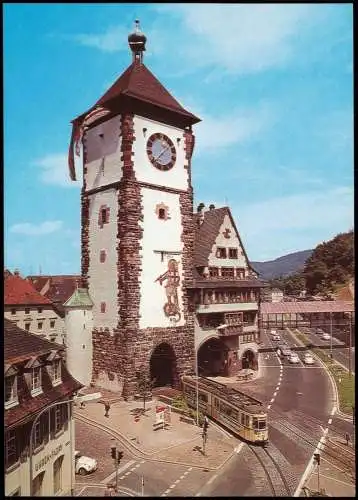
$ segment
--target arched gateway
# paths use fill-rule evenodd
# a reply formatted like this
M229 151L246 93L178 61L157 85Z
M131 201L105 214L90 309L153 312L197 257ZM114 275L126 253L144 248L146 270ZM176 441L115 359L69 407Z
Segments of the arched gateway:
M256 369L256 358L255 354L252 350L248 349L243 353L242 360L242 369Z
M178 384L178 379L176 357L173 348L167 343L162 343L155 347L150 359L150 374L153 385L155 387L174 386Z
M213 338L209 339L201 345L198 351L198 372L199 376L226 376L227 372L227 354L228 348L221 339Z

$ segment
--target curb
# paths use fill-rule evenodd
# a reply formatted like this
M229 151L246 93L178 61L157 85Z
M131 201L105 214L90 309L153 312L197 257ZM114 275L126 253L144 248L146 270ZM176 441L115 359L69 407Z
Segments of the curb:
M191 463L186 462L169 460L153 458L153 453L145 452L140 449L132 443L122 434L118 431L104 425L93 419L84 416L76 412L75 416L81 421L89 425L92 425L110 434L118 436L125 442L125 446L130 449L134 449L136 451L132 454L138 458L144 458L153 461L163 463L167 463L177 465L181 465L194 468L201 469L205 468L212 471L216 471L222 468L228 460L229 460L236 454L235 449L226 457L222 463L215 467L211 467L204 465L198 465ZM164 449L164 450L167 450L181 445L174 445ZM180 444L184 444L194 440L194 438ZM154 453L154 454L158 453L163 450Z

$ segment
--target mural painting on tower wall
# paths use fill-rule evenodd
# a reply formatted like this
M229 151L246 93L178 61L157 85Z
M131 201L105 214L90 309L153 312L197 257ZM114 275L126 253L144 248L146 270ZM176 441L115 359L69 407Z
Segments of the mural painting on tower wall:
M180 279L178 261L172 258L168 262L167 270L154 281L157 282L161 285L165 282L164 286L167 300L163 307L164 312L167 317L174 323L179 322L181 318L178 296L178 288L180 284Z

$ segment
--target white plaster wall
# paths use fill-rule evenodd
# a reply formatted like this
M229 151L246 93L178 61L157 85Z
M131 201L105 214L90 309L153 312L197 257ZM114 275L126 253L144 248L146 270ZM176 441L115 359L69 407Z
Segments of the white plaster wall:
M45 471L42 487L42 496L54 496L53 485L53 462L62 455L64 456L62 466L62 492L56 495L61 496L70 495L71 491L71 464L72 460L71 445L70 421L67 430L63 432L56 438L50 440L41 451L33 454L33 480L40 473ZM20 496L30 496L30 473L29 458L14 469L5 474L5 496L8 496L20 487ZM49 462L36 472L36 465L47 455L51 456L51 452L56 449L60 445L62 445L62 450L48 461Z
M117 252L116 248L118 244L117 231L118 201L118 191L115 189L110 189L106 191L97 193L90 196L89 223L89 249L90 253L89 272L89 293L94 304L93 309L93 315L94 327L105 327L112 328L116 326L118 321L117 288ZM107 205L110 209L110 214L109 223L105 224L101 228L98 223L98 216L101 205ZM106 259L104 263L100 262L100 250L106 250ZM101 302L106 302L106 313L100 313L100 306Z
M209 256L209 266L218 267L222 266L235 267L248 268L248 264L238 238L236 234L235 229L231 222L230 217L226 214L224 218L223 224L221 225L219 233L215 241L215 243ZM236 248L238 249L238 259L225 259L217 258L216 253L217 247ZM225 238L223 234L226 228L230 228L230 238Z
M185 158L183 130L178 128L167 125L145 118L136 115L134 118L135 141L133 145L135 169L136 176L139 181L183 190L187 190L188 186L188 170L183 166L188 164ZM161 171L154 167L149 160L147 154L147 142L149 138L154 133L162 133L168 136L172 141L176 149L177 154L175 164L171 170L167 171ZM145 137L143 133L143 128L147 129ZM179 146L176 141L180 138Z
M5 306L4 314L5 318L15 322L18 327L25 330L25 323L30 323L30 327L29 332L32 333L45 335L48 340L54 336L54 341L58 343L62 344L62 334L65 334L65 330L64 319L59 316L55 311L52 306L48 306L44 305L40 306L27 306L30 310L29 314L25 314L25 306L19 305L17 306ZM50 328L50 321L54 320L55 324L54 328ZM38 329L38 323L40 320L43 324L42 329ZM16 310L16 314L11 313L12 308ZM42 308L42 313L38 312L38 307Z
M86 386L89 385L92 379L92 355L93 353L92 340L93 320L92 307L86 307L80 308L74 307L66 308L65 322L67 335L66 365L73 377Z
M182 228L179 199L179 195L145 188L141 189L144 219L141 224L143 228L143 239L141 240L142 270L140 278L141 282L140 328L153 327L164 327L173 326L164 312L163 308L167 300L165 289L166 280L161 286L156 280L159 276L166 272L169 258L173 258L179 262L179 271L182 284L182 274L181 255L164 256L163 263L160 255L153 250L162 250L170 252L182 252L183 246L181 239ZM169 220L160 220L155 211L158 203L163 203L169 207ZM181 320L175 325L180 326L185 324L183 316L182 299L182 288L181 283L177 289L181 316Z
M122 155L120 150L122 140L120 134L121 130L120 115L117 116L94 127L87 131L86 136L87 160L87 172L85 177L86 183L86 189L88 190L109 184L120 180L122 176L122 169L123 163L120 159Z

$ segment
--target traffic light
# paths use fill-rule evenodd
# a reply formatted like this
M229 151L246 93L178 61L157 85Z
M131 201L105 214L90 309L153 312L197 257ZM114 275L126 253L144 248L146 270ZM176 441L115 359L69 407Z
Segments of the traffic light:
M319 464L320 466L320 454L318 453L314 453L314 459L318 466Z
M116 446L111 446L111 457L114 459L116 459Z
M123 451L118 451L117 454L117 460L118 464L120 463L122 458L123 458Z

